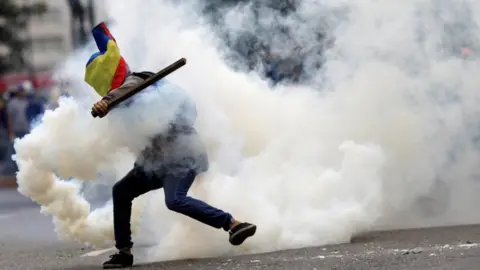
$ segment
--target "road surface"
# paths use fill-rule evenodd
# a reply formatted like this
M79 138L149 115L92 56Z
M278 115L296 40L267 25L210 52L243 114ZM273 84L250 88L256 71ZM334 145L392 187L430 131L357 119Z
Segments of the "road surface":
M245 256L165 262L138 265L133 269L161 269L178 270L182 269L209 270L224 270L235 269L239 270L260 269L278 270L303 269L317 270L324 269L386 269L390 270L419 269L446 269L470 270L479 269L480 261L480 225L463 226L380 232L370 233L353 239L352 243L325 247L316 247ZM40 214L37 206L12 190L0 190L0 269L10 270L47 269L76 269L80 270L101 269L100 265L111 252L101 252L96 256L90 256L92 251L79 245L58 240L53 230L50 217L45 217Z

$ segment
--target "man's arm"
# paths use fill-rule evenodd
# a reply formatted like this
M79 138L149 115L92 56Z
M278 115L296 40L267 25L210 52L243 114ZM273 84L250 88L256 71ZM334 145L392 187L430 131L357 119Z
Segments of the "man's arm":
M94 104L92 110L92 114L95 113L94 117L95 116L104 117L108 112L110 108L109 107L111 101L119 98L120 97L125 95L131 91L136 86L142 83L145 80L135 75L128 75L124 83L118 88L114 89L109 92L98 102Z
M121 96L123 96L129 92L136 86L140 84L145 80L135 75L131 75L126 78L124 83L120 87L109 92L102 98L102 101L106 101L107 103Z

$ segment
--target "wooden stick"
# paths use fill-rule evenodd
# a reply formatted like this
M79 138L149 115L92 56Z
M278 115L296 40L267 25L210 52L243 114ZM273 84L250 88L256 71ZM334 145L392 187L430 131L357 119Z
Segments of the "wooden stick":
M134 87L126 93L113 99L108 101L108 111L109 111L122 102L141 91L150 86L172 73L186 64L186 58L181 58L175 62L145 80L140 84ZM92 109L91 113L94 118L98 116Z

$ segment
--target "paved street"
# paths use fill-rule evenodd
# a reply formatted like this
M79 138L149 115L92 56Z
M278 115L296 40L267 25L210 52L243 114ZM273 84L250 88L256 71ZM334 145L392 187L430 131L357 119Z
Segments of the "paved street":
M325 247L318 247L256 255L198 260L187 260L139 265L133 269L218 269L236 269L240 270L255 269L366 269L449 269L476 270L480 264L480 226L459 226L457 227L422 229L371 233L357 237L349 244ZM105 252L96 256L84 256L91 251L79 245L58 241L53 230L50 217L43 217L39 212L38 207L12 190L0 190L0 255L1 269L21 270L26 269L76 269L80 270L99 269L101 262L107 258L110 252Z

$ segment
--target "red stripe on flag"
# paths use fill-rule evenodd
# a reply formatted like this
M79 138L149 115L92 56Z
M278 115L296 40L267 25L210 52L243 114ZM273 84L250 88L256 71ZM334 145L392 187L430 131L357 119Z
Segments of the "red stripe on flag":
M103 30L107 36L114 40L116 42L115 38L113 36L104 22L102 22L101 21L100 26Z
M122 56L121 58L118 65L113 79L112 80L112 85L109 91L119 88L123 83L126 77L128 70L128 66Z

